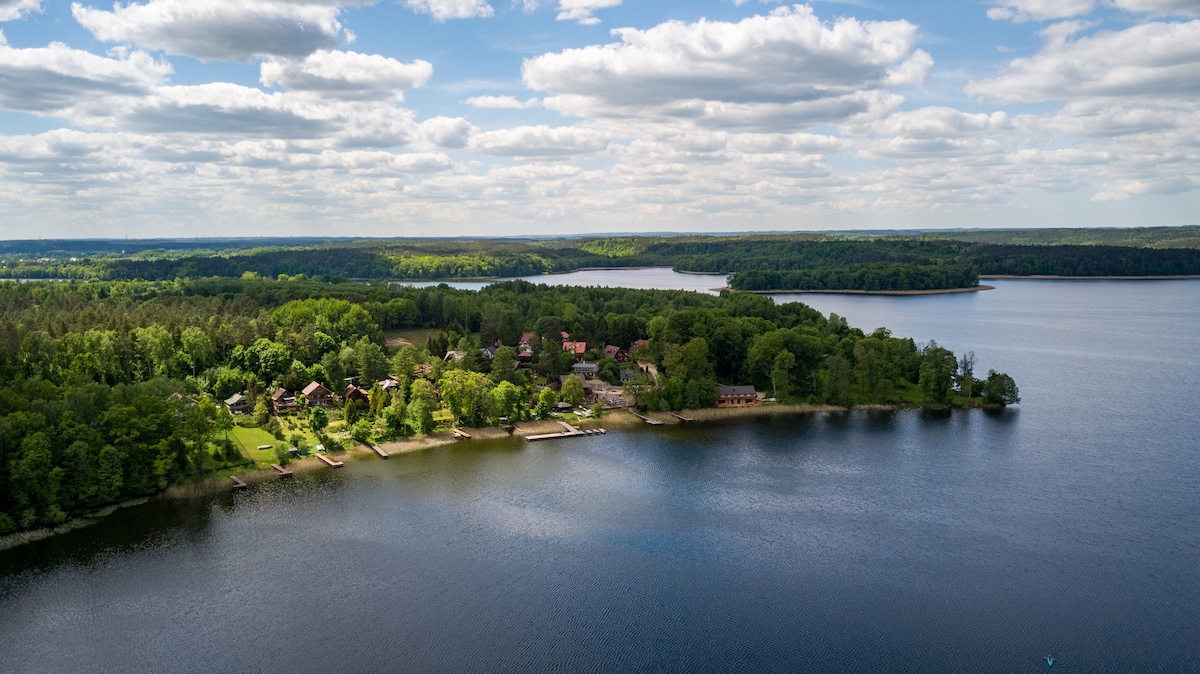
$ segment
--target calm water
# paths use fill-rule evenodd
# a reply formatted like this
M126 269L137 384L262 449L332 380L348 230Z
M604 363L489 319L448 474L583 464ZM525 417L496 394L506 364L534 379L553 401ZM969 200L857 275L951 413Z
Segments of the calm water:
M1200 671L1200 427L1193 403L1200 388L1200 282L1005 282L995 292L911 298L806 296L807 301L865 328L886 325L897 333L977 352L981 364L1010 372L1021 386L1024 405L1001 414L854 413L630 431L555 443L471 443L263 485L243 493L132 508L86 530L0 553L0 671L660 671L732 672L851 671L1044 672L1047 653L1069 672Z
M566 273L526 276L518 278L537 284L583 286L618 287L641 289L662 289L685 290L715 294L714 289L727 286L727 276L723 274L685 274L674 272L670 267L649 267L651 268L585 270ZM459 289L478 290L497 281L445 281L447 285ZM444 281L414 281L396 284L420 287L438 285Z

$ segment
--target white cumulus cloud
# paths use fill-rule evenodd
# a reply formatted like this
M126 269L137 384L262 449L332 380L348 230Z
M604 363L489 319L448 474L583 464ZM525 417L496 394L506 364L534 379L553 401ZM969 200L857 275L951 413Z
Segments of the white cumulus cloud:
M485 95L468 98L465 103L473 107L485 109L527 109L540 106L542 102L536 98L532 98L522 101L515 97L509 95L499 96Z
M1037 55L1012 61L1003 73L993 77L970 82L965 89L968 94L980 99L1002 103L1063 100L1140 98L1149 100L1195 102L1200 94L1200 20L1183 23L1150 22L1115 32L1102 32L1074 40L1051 40Z
M310 91L327 97L347 100L403 100L403 91L424 85L432 75L432 64L422 60L406 63L387 57L350 52L320 50L301 60L270 58L260 65L260 80L264 86L278 85L293 91Z
M257 56L304 57L320 49L334 47L350 38L338 20L337 5L266 0L148 0L142 4L115 4L112 11L86 7L78 3L72 4L72 12L77 21L101 41L137 44L146 48L211 60L247 61Z
M8 46L0 33L0 83L0 108L39 114L63 114L80 104L98 97L144 95L163 82L172 72L171 65L156 60L144 52L136 51L113 58L99 56L58 43L52 43L46 47L22 49Z
M526 126L479 133L472 137L469 147L472 151L488 154L522 157L576 156L596 153L607 148L609 140L604 134L588 128L566 127L553 128L543 125L539 126Z
M1095 8L1095 0L1002 0L997 6L988 10L987 15L991 20L1019 23L1030 21L1043 21L1068 18L1090 14Z
M898 101L884 89L923 82L933 62L927 54L915 48L917 27L905 21L867 22L843 18L830 25L821 22L808 6L794 6L733 23L702 20L692 23L672 21L644 30L625 28L613 31L620 42L546 54L524 62L523 78L528 87L549 93L544 105L573 116L625 118L647 117L693 119L705 124L756 127L773 123L797 125L840 119L878 109L890 110Z
M1118 8L1129 12L1165 16L1171 15L1182 16L1200 16L1200 0L1108 0L1112 5Z
M40 0L0 0L0 21L8 21L17 19L26 13L41 11Z
M596 10L609 8L618 6L622 4L622 0L559 0L559 12L556 19L562 21L576 21L583 25L592 25L597 24L601 21L593 15Z
M439 21L450 19L485 18L493 16L494 10L486 0L404 0L404 4L415 12L426 14Z

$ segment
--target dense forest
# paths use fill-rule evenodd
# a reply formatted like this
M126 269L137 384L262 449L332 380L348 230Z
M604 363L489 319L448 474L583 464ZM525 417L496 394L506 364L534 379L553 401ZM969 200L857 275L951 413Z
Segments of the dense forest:
M972 270L946 266L887 263L868 263L824 267L808 270L776 271L744 271L734 274L729 281L731 289L748 291L803 290L857 290L873 292L923 291L973 287L978 285L978 275Z
M1003 230L969 230L931 233L927 235L967 242L1018 245L1094 245L1163 248L1200 248L1200 225L1177 227L1103 228L1050 228ZM879 235L862 231L861 236L873 238Z
M981 243L924 237L838 238L826 235L790 234L786 235L572 238L539 240L493 239L438 239L270 242L276 245L252 247L238 240L218 252L196 244L170 249L140 247L128 253L111 251L117 242L81 242L81 250L94 250L94 256L63 256L67 242L53 242L42 252L26 252L28 245L0 251L0 277L40 279L169 280L178 278L239 277L246 272L272 278L300 276L320 280L504 278L566 272L593 267L672 266L676 271L735 274L730 287L751 290L921 290L972 287L979 275L1136 276L1200 275L1200 249L1183 247L1138 247L1130 245L1029 245ZM1155 246L1171 240L1156 229ZM1176 231L1185 240L1190 230ZM751 274L745 272L805 272Z
M643 410L662 411L713 406L722 384L752 385L781 401L836 404L875 403L929 405L1006 404L1020 401L1012 379L995 371L976 379L974 356L894 336L883 327L868 333L799 303L779 304L750 292L715 296L684 292L544 286L517 281L496 284L480 291L270 279L248 276L189 280L0 283L0 533L61 522L73 514L124 499L146 495L215 470L233 470L249 460L230 436L252 431L285 444L359 442L432 432L442 423L478 426L549 416L561 400L574 407L584 403L584 383L573 374L577 353L564 348L563 339L587 343L583 358L598 366L598 379L620 387L623 396ZM314 381L333 391L333 407L309 406L301 394L296 412L272 414L270 394L280 388L295 394ZM221 402L241 394L250 408L235 420ZM419 343L388 342L394 334L426 335ZM361 382L364 394L351 397L346 381ZM604 346L634 353L627 361Z

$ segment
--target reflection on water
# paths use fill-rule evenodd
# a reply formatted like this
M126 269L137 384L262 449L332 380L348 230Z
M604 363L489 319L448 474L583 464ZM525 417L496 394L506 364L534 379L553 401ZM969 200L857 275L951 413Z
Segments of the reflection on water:
M954 350L975 349L981 364L1014 374L1026 404L1006 411L867 412L785 416L657 428L638 426L596 437L530 444L517 439L471 442L261 485L244 492L133 507L84 530L0 553L0 671L314 671L913 671L1016 672L1045 667L1046 652L1071 672L1200 671L1200 463L1195 450L1200 427L1189 406L1200 386L1200 281L1187 286L998 284L985 301L819 297L822 310L848 314L853 323L890 325L900 335L936 335Z
M686 274L675 272L669 266L626 269L595 269L556 274L548 274L518 277L531 283L558 286L584 286L613 287L640 289L688 290L716 295L716 289L727 286L727 276L723 274ZM468 290L479 290L493 283L512 280L513 278L500 279L477 281L449 281L441 280L396 282L396 285L409 285L415 287L426 287L444 284L454 288Z

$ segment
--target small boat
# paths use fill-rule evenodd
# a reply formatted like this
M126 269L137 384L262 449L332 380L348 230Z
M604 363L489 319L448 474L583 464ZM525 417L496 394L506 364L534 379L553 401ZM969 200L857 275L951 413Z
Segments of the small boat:
M1046 656L1046 661L1048 666L1053 667L1055 662L1055 659L1051 656L1047 655L1049 656Z

